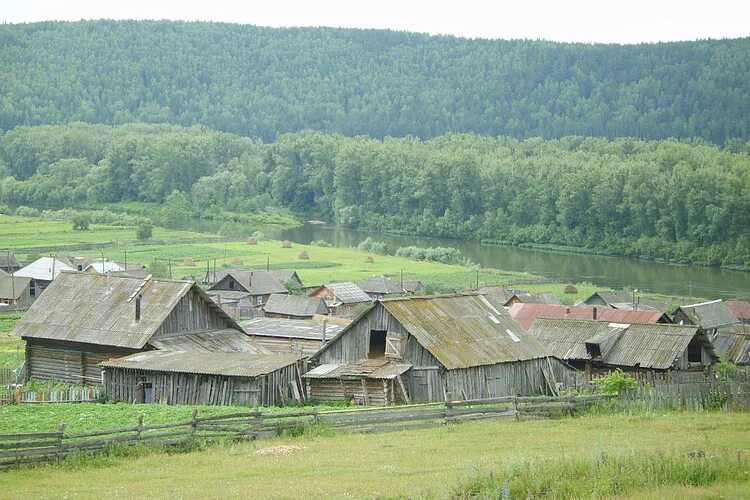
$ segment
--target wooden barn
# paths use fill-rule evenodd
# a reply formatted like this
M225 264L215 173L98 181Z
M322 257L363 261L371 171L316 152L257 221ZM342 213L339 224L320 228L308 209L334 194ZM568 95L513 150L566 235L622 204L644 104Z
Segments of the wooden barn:
M129 402L198 405L235 405L270 406L293 401L300 402L302 393L299 362L301 357L293 355L256 354L230 352L201 353L182 351L148 351L101 363L104 390L108 400Z
M608 323L603 321L571 319L537 319L527 333L539 340L549 353L562 359L590 375L599 370L603 371L618 368L628 371L703 371L711 368L718 359L711 343L701 328L693 325Z
M538 341L526 335L508 314L492 305L484 296L475 294L437 297L416 297L382 300L375 303L311 358L311 363L316 366L302 377L307 380L307 397L316 400L355 399L358 403L391 404L399 402L418 403L442 401L449 395L454 398L480 398L510 395L556 394L559 389L572 385L572 374L569 367L558 359L549 356Z
M259 346L275 353L284 354L294 353L309 356L316 352L342 330L344 326L333 322L328 316L321 320L294 320L262 317L244 321L240 324L252 341Z
M362 305L371 303L373 299L362 290L359 286L352 282L343 282L323 285L309 294L312 297L322 298L325 302L331 315L349 318L354 317L358 307Z
M712 338L722 329L741 323L738 319L721 299L707 302L681 306L677 308L673 316L675 323L680 324L695 325L699 326Z
M281 294L272 294L262 309L265 317L276 318L302 320L310 320L316 315L327 315L329 312L324 300L320 298L315 297Z
M712 341L715 350L722 360L729 361L738 365L750 365L750 325L742 324L720 329L713 338Z
M26 370L29 378L40 380L59 380L70 383L101 385L100 362L160 347L160 343L183 341L180 348L200 351L221 350L228 344L233 346L231 350L263 352L248 339L239 325L222 311L195 283L152 278L142 279L125 278L94 274L65 272L58 275L43 295L36 300L10 333L26 341ZM211 336L208 342L201 336Z
M17 277L13 275L0 276L0 311L9 310L26 310L31 304L33 300L31 296L31 278Z
M257 309L261 309L272 294L287 294L288 291L282 282L277 279L270 271L248 270L234 270L226 274L213 285L209 289L210 292L221 292L225 291L250 293L252 305Z

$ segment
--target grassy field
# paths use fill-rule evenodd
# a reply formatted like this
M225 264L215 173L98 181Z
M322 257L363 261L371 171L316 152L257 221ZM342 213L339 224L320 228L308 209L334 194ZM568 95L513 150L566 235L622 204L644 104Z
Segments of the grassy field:
M14 368L22 363L24 356L24 342L18 338L7 335L12 329L15 324L20 318L22 314L15 312L9 313L0 313L0 368Z
M709 498L722 494L732 497L748 497L750 488L747 466L750 447L750 416L746 413L679 413L593 416L567 419L522 422L486 421L422 430L373 435L344 435L285 438L211 447L202 451L173 455L156 452L129 458L111 457L0 473L0 498L100 497L106 492L107 497L198 498L238 497L273 498L434 497L463 496L479 482L528 469L537 485L549 479L547 492L559 497L592 497L603 491L597 475L614 460L626 464L614 470L615 481L619 470L631 475L619 481L618 495L635 498ZM559 470L561 463L570 464L565 470L590 473L576 476L572 494ZM654 467L669 472L658 477L644 473Z

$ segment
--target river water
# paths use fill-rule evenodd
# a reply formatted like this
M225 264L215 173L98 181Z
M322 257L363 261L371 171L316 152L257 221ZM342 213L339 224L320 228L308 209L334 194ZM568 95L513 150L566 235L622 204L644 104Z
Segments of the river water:
M619 288L635 286L639 290L671 295L727 299L741 297L750 297L750 272L732 271L717 268L672 264L617 257L557 252L516 247L482 245L475 241L417 237L331 227L324 225L306 224L296 228L261 228L265 235L275 239L285 239L307 245L313 240L323 240L337 247L355 247L368 236L375 240L386 242L392 254L398 247L411 245L454 247L462 251L464 255L482 266L511 271L523 271L565 282L589 282L603 288ZM253 233L251 228L247 228L247 234Z

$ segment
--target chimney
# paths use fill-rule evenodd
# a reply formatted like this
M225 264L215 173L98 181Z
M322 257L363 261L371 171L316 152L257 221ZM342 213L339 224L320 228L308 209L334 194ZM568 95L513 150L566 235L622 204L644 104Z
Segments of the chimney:
M138 321L141 319L141 295L138 295L135 299L135 320Z
M597 318L597 307L593 307L592 314L593 319L596 320Z

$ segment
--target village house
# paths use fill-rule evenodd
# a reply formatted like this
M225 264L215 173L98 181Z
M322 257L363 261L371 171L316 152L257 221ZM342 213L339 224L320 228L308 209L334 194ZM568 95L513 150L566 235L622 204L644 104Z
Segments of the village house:
M315 297L322 298L325 302L331 315L349 318L353 317L360 306L368 304L372 302L371 297L364 292L359 286L352 282L344 282L340 283L334 283L321 286L310 293L310 297Z
M7 251L0 251L0 276L3 273L12 274L16 272L22 268L21 264L15 256L13 252L5 250Z
M308 397L318 400L337 400L352 398L362 404L389 405L399 403L422 403L442 401L447 397L466 399L504 396L509 395L554 394L571 383L571 372L568 366L548 354L537 340L526 335L507 313L498 309L482 295L472 294L437 297L414 297L380 300L370 305L368 309L310 358L314 368L305 374Z
M272 294L262 309L265 317L274 318L305 320L312 319L316 314L321 315L328 315L328 309L323 299L316 297L280 294Z
M405 291L398 282L387 277L380 275L378 276L373 276L364 281L359 284L360 288L370 297L373 299L379 299L386 298L389 296L397 296L405 293Z
M268 271L256 270L234 270L227 273L212 286L208 290L212 292L223 292L227 291L248 293L253 306L259 310L264 306L271 294L287 294L288 290L277 278L274 274Z
M537 318L585 319L621 323L671 323L669 316L657 310L631 310L613 309L605 307L589 306L572 306L526 303L515 303L509 309L509 315L527 331Z
M229 274L236 273L245 273L249 272L256 273L260 272L265 273L270 276L284 286L289 286L293 288L303 289L304 285L295 270L287 269L253 269L231 268L220 268L212 273L208 272L204 284L211 286L217 283Z
M12 275L4 275L0 277L0 311L9 310L25 310L30 306L33 301L31 294L31 278L19 277Z
M673 319L676 324L682 324L697 325L701 327L712 340L720 330L729 326L740 324L739 320L725 304L720 300L713 300L713 301L681 306L676 309L673 315Z
M486 286L479 289L478 293L487 296L493 303L501 305L506 308L518 303L539 304L561 305L560 301L554 294L549 292L533 293L523 290L516 290L498 286Z
M22 268L14 274L18 277L25 277L31 279L30 290L30 295L33 301L41 294L60 273L67 271L76 271L80 270L63 261L68 259L63 259L56 257L42 257Z
M746 324L750 325L750 300L728 300L724 302L730 310L738 319L742 324Z
M537 319L529 329L528 334L541 342L550 354L566 361L576 368L585 371L589 380L595 371L605 372L615 368L636 372L655 371L703 371L711 368L718 358L710 341L699 326L651 323L645 324L610 323L602 321L573 319Z
M255 354L240 352L195 352L171 351L150 351L102 362L102 377L104 390L108 400L141 403L156 402L170 404L203 405L229 405L270 406L291 401L301 402L302 388L299 383L301 374L300 357L292 354L281 355Z
M347 323L340 318L325 316L315 316L316 319L304 320L299 320L272 318L259 318L243 321L240 325L254 343L274 353L285 354L293 353L310 356L316 352L342 330Z
M605 307L616 309L633 310L657 310L665 313L669 306L666 302L640 298L636 292L625 290L611 290L607 291L598 291L575 305L585 305Z
M424 291L424 285L418 280L404 279L399 281L400 286L404 289L404 291L410 294L418 293Z
M99 362L144 351L168 348L173 350L207 352L216 351L231 351L257 354L269 352L253 343L238 324L221 310L195 283L153 278L142 279L124 278L95 274L64 272L59 274L42 296L38 298L10 333L26 341L26 370L29 378L39 380L58 380L74 384L100 385L102 381Z
M723 328L717 332L712 341L715 350L722 360L731 362L737 365L750 365L750 325L742 324Z
M243 291L219 290L208 290L207 295L215 302L222 307L223 310L234 319L258 317L263 312L256 308L253 297L250 293Z
M90 273L106 274L113 273L124 273L130 271L140 271L145 269L145 265L137 263L122 263L106 260L97 260L88 264L83 270L83 272Z

